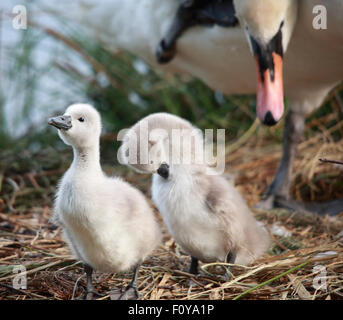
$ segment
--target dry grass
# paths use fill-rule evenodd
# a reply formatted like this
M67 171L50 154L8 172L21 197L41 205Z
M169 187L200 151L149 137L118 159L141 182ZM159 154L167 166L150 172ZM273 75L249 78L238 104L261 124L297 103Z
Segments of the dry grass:
M343 229L343 215L334 218L310 216L299 213L292 213L285 210L265 211L256 212L256 217L265 222L270 231L276 223L291 233L290 237L277 236L270 232L273 243L269 252L249 267L233 266L231 280L225 281L222 276L223 272L221 263L201 265L202 270L201 275L195 278L187 272L190 259L180 249L171 238L159 218L164 234L163 243L143 265L139 274L139 289L143 299L343 299L343 235L336 237ZM55 160L56 154L50 152L35 160L52 164L33 171L25 159L15 155L18 171L3 169L0 173L0 183L2 187L0 195L0 299L70 299L81 295L85 287L85 280L81 265L72 258L61 236L61 230L53 226L49 221L52 200L57 180L64 171L67 162L64 155ZM343 141L333 141L331 133L337 131L343 135L343 122L339 122L334 129L320 129L301 144L295 165L293 195L299 200L325 200L343 197L343 166L321 163L317 158L326 158L343 161ZM253 135L239 148L228 155L228 171L235 174L236 184L251 206L257 202L262 191L271 181L281 155L281 145L272 141L266 129L260 129L257 134ZM94 280L97 290L105 295L102 299L110 299L109 292L115 288L122 287L130 281L131 272L120 274L108 274L96 273ZM107 167L106 171L120 174L149 194L150 177L137 174L125 168L114 168ZM27 272L27 290L13 290L13 265L25 265ZM312 284L318 273L316 266L324 266L326 271L326 290L316 290ZM324 128L318 121L324 123L331 119L324 118L308 125ZM11 161L13 166L13 159L7 158L4 162ZM193 285L189 286L189 279L193 279ZM332 254L318 255L327 252Z

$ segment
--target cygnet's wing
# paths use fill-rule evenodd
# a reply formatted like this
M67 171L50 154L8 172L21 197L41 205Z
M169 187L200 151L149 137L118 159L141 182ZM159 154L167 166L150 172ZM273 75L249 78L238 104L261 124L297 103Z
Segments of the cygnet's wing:
M212 219L218 221L218 228L228 240L230 242L236 242L240 237L244 223L244 220L247 215L247 210L249 210L246 205L244 200L238 192L232 185L231 183L221 176L215 175L207 175L204 169L198 168L194 173L196 188L200 194L200 198L203 199L204 203L211 215L213 215Z
M196 183L199 191L204 199L206 205L211 212L216 215L224 215L233 216L235 215L234 210L244 210L248 209L246 204L244 200L240 194L235 188L232 183L225 178L221 175L210 175L206 174L206 170L199 167L194 174Z
M203 172L196 173L196 182L200 192L210 213L213 214L213 219L218 219L218 231L222 233L230 247L238 250L236 262L240 264L248 264L262 254L269 247L269 238L267 233L263 228L258 225L252 213L241 195L230 182L227 181L223 176L217 175L207 175Z

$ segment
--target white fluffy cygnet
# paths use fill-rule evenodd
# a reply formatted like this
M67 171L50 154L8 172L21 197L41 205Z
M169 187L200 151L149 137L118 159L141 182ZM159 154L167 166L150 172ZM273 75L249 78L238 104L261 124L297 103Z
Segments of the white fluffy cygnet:
M247 265L263 254L268 248L270 243L269 236L264 227L257 222L242 196L228 180L222 175L218 175L208 165L195 163L192 153L190 164L181 163L184 156L182 142L178 145L181 147L179 155L171 152L176 145L180 141L193 141L189 149L193 154L196 143L203 145L202 137L188 121L166 113L157 113L144 118L132 127L123 138L123 143L120 149L120 160L140 172L148 172L153 173L152 186L152 199L159 210L170 233L178 244L192 257L190 272L196 274L198 270L198 260L205 262L214 262L219 261ZM141 163L143 151L138 145L147 145L149 158L145 163ZM176 128L181 130L181 140L173 140L172 135ZM132 154L133 151L137 151L137 157ZM193 140L188 139L189 135L193 135ZM148 134L144 134L144 128L148 130ZM131 161L136 158L138 163ZM141 141L148 138L147 142Z
M135 270L133 279L120 298L126 297L131 290L138 296L136 281L139 265L153 250L160 243L160 231L152 210L141 192L119 178L106 176L101 169L99 151L99 144L101 129L101 119L99 114L92 106L85 104L75 104L68 107L63 116L56 117L49 119L49 124L57 127L60 138L68 145L73 146L74 158L72 164L64 175L59 184L54 207L54 219L62 226L68 244L75 256L84 263L87 276L87 292L85 296L91 299L94 291L91 282L91 277L93 269L104 272L117 273L131 268Z

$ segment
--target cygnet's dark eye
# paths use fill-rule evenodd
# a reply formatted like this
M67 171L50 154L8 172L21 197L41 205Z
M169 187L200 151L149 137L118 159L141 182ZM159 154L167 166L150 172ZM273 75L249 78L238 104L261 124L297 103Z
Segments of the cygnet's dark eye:
M78 121L83 122L84 122L84 118L82 117L81 116L78 120Z

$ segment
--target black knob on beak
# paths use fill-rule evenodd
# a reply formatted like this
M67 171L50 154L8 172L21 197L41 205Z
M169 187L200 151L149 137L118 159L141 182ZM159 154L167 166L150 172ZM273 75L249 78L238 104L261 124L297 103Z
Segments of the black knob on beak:
M165 163L162 163L158 170L157 171L158 174L165 179L167 179L169 176L169 165Z
M269 111L268 111L265 116L263 123L266 125L270 126L274 126L277 122L278 121L275 121L273 116L271 112Z

